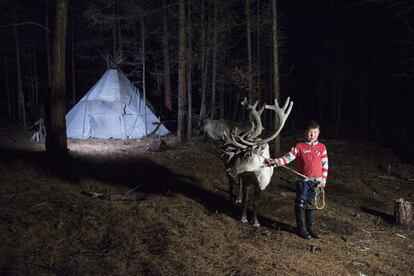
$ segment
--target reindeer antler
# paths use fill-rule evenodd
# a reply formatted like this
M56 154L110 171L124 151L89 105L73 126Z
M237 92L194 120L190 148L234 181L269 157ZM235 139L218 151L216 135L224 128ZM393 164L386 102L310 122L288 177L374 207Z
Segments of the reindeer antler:
M242 136L237 135L231 135L232 145L244 149L248 147L254 146L270 142L278 136L286 121L292 109L293 105L293 101L290 101L290 98L288 97L283 107L281 109L276 98L274 104L275 105L266 105L256 112L257 101L253 106L248 105L246 98L241 105L247 106L247 107L256 121L256 127L255 131L251 135L246 138ZM265 108L274 111L278 117L279 124L277 128L273 134L269 137L262 140L251 141L254 139L252 137L256 138L263 130L260 118L260 116Z
M223 137L226 143L226 145L233 145L234 147L244 149L248 147L248 145L244 145L236 141L236 137L239 138L244 137L237 134L231 134L233 133L228 134L225 132L223 132Z
M251 115L254 119L256 123L255 122L255 127L254 132L247 136L247 139L251 141L255 140L261 133L263 130L262 122L260 117L263 112L265 108L263 105L260 110L256 110L257 104L258 106L258 101L256 101L253 105L249 105L246 97L244 100L241 104L243 106L249 111Z
M274 105L265 105L265 108L271 110L275 111L275 112L279 119L279 125L275 132L271 136L267 138L262 140L261 143L267 143L274 139L278 136L284 125L286 120L290 114L291 111L293 106L293 101L290 101L290 97L288 97L283 107L281 109L279 106L277 99L274 100Z

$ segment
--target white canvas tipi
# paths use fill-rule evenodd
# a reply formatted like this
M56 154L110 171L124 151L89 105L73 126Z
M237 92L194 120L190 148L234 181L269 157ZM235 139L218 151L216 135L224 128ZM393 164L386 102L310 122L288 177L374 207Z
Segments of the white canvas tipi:
M66 115L67 137L83 139L88 138L119 138L123 139L134 138L140 138L154 131L157 126L153 123L160 121L147 106L145 106L144 101L140 99L138 90L128 79L123 73L117 70L111 69L106 71L100 79L88 92ZM170 132L161 124L156 133L164 135Z

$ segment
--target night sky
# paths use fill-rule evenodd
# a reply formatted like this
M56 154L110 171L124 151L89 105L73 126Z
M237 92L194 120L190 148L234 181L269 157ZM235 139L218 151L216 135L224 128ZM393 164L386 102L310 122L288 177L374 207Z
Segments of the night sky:
M286 135L299 130L308 119L316 119L321 123L324 137L332 139L354 139L378 142L395 149L405 161L413 160L414 148L411 143L414 113L414 72L413 68L414 38L412 31L414 27L414 2L401 0L389 1L364 1L342 0L321 1L299 0L278 1L280 93L282 98L291 97L296 104L284 130ZM119 68L142 90L142 73L140 69L141 16L144 15L145 31L146 91L156 111L166 121L174 121L177 115L176 108L178 57L178 9L175 1L125 1L95 0L77 1L69 0L66 53L66 93L68 110L73 104L73 90L75 90L75 101L79 100L107 69L107 64L102 57L105 53L113 53L115 48L122 48L125 57ZM16 120L16 111L8 112L6 94L10 92L12 105L16 106L17 92L16 39L15 32L17 28L23 91L27 100L34 92L40 96L36 107L34 100L26 104L28 122L34 122L38 107L48 90L46 35L53 41L53 34L55 1L0 0L0 6L0 52L2 63L0 67L0 117ZM246 18L244 12L246 0L217 1L218 11L217 93L223 97L217 97L217 107L223 101L227 107L222 115L227 119L242 119L242 113L234 109L237 99L245 96L246 91L234 78L235 67L243 71L247 66ZM255 72L260 71L261 101L271 102L272 94L272 50L271 1L250 0L252 28L252 55ZM186 1L191 12L187 24L191 31L194 63L192 82L194 102L193 109L195 114L199 113L201 81L201 1ZM163 99L163 93L162 14L167 9L171 79L174 107L172 113L166 110ZM204 11L205 26L212 26L214 1L205 0L207 7ZM207 96L211 90L212 50L208 58L208 79ZM114 47L114 23L118 32L119 43ZM211 27L206 40L212 41ZM96 15L97 10L101 12L101 16Z

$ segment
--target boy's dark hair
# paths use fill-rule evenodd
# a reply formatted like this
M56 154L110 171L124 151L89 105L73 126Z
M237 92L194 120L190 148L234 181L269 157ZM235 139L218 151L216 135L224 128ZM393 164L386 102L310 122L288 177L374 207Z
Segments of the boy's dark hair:
M311 129L321 128L320 127L320 126L318 122L314 120L310 120L306 126L305 131L307 131Z

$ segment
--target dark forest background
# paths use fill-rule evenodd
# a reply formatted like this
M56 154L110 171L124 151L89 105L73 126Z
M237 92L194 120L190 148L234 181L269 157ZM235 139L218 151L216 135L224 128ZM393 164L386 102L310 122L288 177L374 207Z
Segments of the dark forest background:
M180 86L179 77L180 54L179 1L171 0L148 1L144 0L90 0L80 1L68 0L66 38L65 94L67 111L85 94L108 68L115 67L123 71L140 90L145 91L153 107L171 131L176 131L179 89L185 89L186 107L190 104L190 111L185 116L192 124L187 133L197 128L199 118L209 115L217 119L246 120L247 114L243 112L239 103L245 96L271 104L275 95L272 30L272 1L258 0L188 0L183 2L185 9L186 86ZM324 138L366 140L382 143L393 148L405 162L413 161L414 147L411 142L414 113L414 46L414 2L401 0L364 1L338 0L278 0L277 5L278 90L281 103L289 96L296 104L282 134L287 135L297 133L309 119L317 119L321 124ZM55 20L56 1L0 0L0 57L0 116L15 121L27 129L43 112L44 101L50 91L52 74L51 59L54 31L62 19ZM266 112L263 121L267 130L272 128L272 117Z

